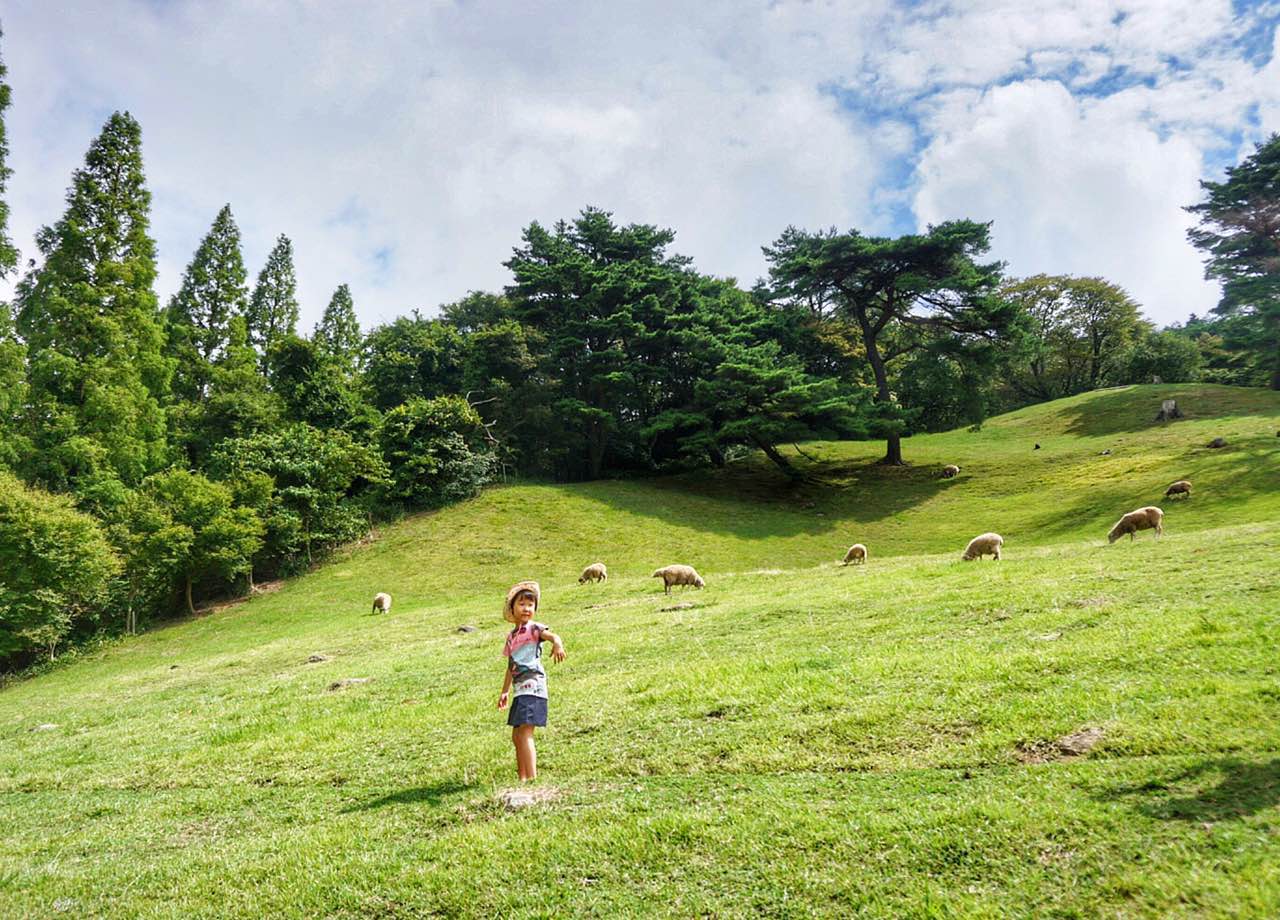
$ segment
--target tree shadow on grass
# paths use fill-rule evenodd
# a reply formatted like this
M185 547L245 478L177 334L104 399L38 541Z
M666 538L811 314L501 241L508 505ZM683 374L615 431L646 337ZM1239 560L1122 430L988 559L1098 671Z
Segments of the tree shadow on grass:
M450 780L444 780L430 785L402 790L382 796L378 798L343 809L343 813L365 811L392 805L403 805L424 804L432 806L439 805L445 797L475 788L475 784Z
M1104 393L1096 391L1089 399L1074 401L1046 419L1043 424L1060 428L1071 435L1096 436L1163 428L1180 422L1161 422L1156 420L1163 399L1175 398L1186 419L1213 418L1228 416L1264 416L1272 413L1260 411L1258 395L1243 388L1232 388L1208 385L1174 385L1166 386L1123 387Z
M696 530L729 533L752 540L806 533L817 535L848 526L849 522L869 523L903 513L960 483L961 479L941 479L942 464L932 463L900 467L885 467L873 459L838 457L805 465L806 480L790 481L784 474L760 463L735 464L726 469L623 482L605 481L578 484L568 487L581 496L617 509Z
M1161 820L1209 822L1242 818L1280 804L1280 757L1262 762L1252 762L1232 757L1198 762L1166 777L1109 789L1098 795L1104 801L1131 801L1142 814Z

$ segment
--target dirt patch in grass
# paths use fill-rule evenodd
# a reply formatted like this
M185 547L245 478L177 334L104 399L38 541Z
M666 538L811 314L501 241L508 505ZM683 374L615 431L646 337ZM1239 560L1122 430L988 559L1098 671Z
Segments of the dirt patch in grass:
M1020 743L1018 747L1018 759L1025 764L1035 764L1071 760L1088 754L1102 739L1105 733L1101 727L1087 727L1054 740L1039 740Z

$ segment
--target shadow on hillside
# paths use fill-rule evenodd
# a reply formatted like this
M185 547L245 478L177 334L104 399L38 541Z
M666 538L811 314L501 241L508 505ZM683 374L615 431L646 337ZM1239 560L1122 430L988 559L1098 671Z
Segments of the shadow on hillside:
M1168 483L1186 476L1193 481L1194 494L1190 499L1166 499L1163 494L1167 483L1162 482L1145 490L1118 483L1091 487L1074 503L1053 503L1033 524L1036 535L1054 536L1078 532L1081 522L1097 521L1098 539L1104 539L1108 529L1126 512L1149 505L1161 507L1165 512L1164 526L1178 528L1187 523L1194 530L1197 509L1208 506L1218 508L1257 496L1274 493L1280 486L1280 450L1263 439L1254 439L1261 446L1218 450L1188 446L1178 460L1169 463ZM1206 480L1215 485L1205 485Z
M1075 401L1045 419L1046 423L1058 422L1066 433L1081 436L1099 436L1175 426L1180 422L1160 422L1155 420L1163 399L1174 398L1187 420L1232 416L1265 416L1273 413L1260 410L1258 393L1242 388L1182 385L1166 387L1148 386L1119 388L1113 391L1097 391L1089 399Z
M902 467L884 467L874 460L842 458L807 464L803 469L809 478L795 483L773 469L747 466L643 480L585 483L573 487L581 496L627 512L695 530L728 533L747 539L763 539L800 534L822 534L853 521L867 523L903 513L961 482L962 478L946 480L940 477L941 464L931 463Z
M425 804L433 806L438 805L447 796L474 788L475 783L466 783L453 780L446 780L426 786L408 789L386 795L370 801L343 809L343 813L366 811L392 805L400 805Z
M1280 805L1280 758L1258 763L1227 757L1202 761L1163 778L1136 784L1115 787L1097 794L1100 800L1130 802L1142 814L1161 820L1208 822L1237 819ZM1186 792L1186 786L1194 786L1194 791Z

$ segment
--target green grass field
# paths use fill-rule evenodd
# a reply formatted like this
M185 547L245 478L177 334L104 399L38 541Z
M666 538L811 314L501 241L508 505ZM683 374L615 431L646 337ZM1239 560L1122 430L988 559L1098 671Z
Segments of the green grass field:
M1280 906L1280 393L1187 384L1102 391L1009 414L982 427L907 440L908 469L878 468L879 443L802 444L809 481L793 487L758 457L719 470L654 480L495 487L474 501L389 527L373 542L254 600L113 644L0 692L0 916L308 917L674 915L683 916L1274 917ZM506 586L528 576L543 583L541 618L564 636L569 658L550 670L551 725L538 733L540 804L509 813L498 797L516 781L508 728L494 706L502 675L500 606ZM1166 509L1165 535L1108 545L1104 534L1122 512L1153 502ZM677 560L697 565L708 587L664 597L652 569ZM986 529L1005 535L1003 562L961 563L964 542ZM1152 422L1161 397L1174 394L1190 418L1167 425ZM579 569L597 559L610 565L607 584L577 586ZM1163 487L1181 477L1196 484L1191 500L1163 501ZM866 567L836 564L852 541L870 546ZM1058 740L1088 730L1097 746L1071 756ZM375 590L395 595L390 616L368 614ZM937 476L946 462L963 467L955 480ZM345 677L369 682L330 692Z

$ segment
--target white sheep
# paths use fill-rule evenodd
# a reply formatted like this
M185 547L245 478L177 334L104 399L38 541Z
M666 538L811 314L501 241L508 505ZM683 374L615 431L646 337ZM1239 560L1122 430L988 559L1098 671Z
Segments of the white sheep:
M380 592L375 595L372 605L372 613L389 613L392 603L392 599L389 594Z
M960 472L960 468L956 465L946 465L941 472L942 478L947 478L947 479L955 477Z
M1125 514L1111 529L1108 534L1109 543L1113 543L1125 535L1129 535L1132 541L1137 531L1149 529L1155 529L1157 540L1163 531L1162 524L1163 512L1160 508L1153 506L1147 506Z
M661 577L664 582L664 589L666 594L670 594L670 590L673 585L692 586L700 589L704 587L705 583L703 579L692 566L676 564L657 569L650 577Z
M1164 495L1167 499L1177 495L1182 495L1189 498L1192 493L1192 485L1190 481L1186 480L1179 480L1169 485Z
M595 582L607 581L607 570L605 564L597 562L585 568L578 579L578 584L582 584L588 581Z
M989 554L993 555L994 560L1000 560L1003 541L1003 537L993 532L988 532L973 538L967 545L962 558L965 562L976 559L980 561L983 556Z
M843 564L847 565L851 563L856 563L865 564L868 553L866 546L860 543L855 543L849 549L843 559Z

